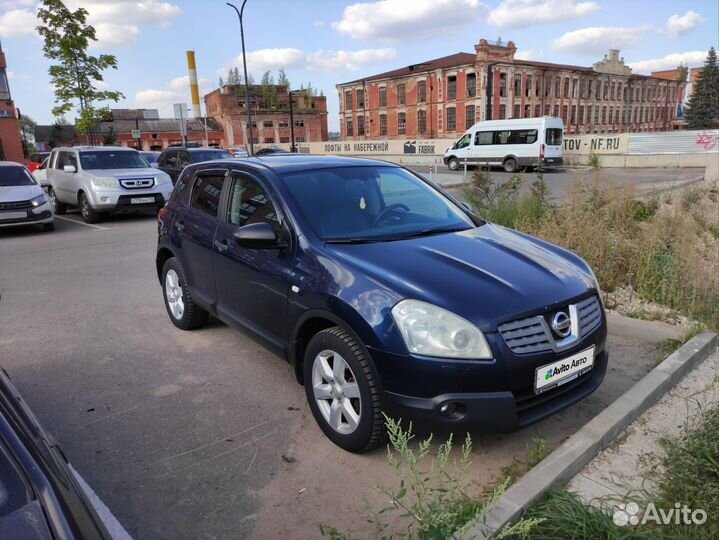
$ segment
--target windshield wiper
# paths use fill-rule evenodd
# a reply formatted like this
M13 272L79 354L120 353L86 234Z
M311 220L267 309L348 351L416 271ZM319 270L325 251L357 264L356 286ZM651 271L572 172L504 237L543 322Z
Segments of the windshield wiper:
M362 244L380 242L385 240L382 238L349 238L347 239L329 239L325 240L325 243L330 244Z
M384 241L394 241L407 239L441 234L458 232L463 231L469 228L461 228L453 227L451 228L432 228L424 229L406 234L383 238Z

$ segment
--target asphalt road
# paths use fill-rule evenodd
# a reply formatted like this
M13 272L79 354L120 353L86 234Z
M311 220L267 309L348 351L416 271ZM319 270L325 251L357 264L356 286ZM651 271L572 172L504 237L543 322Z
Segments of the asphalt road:
M76 213L57 219L55 233L32 230L0 230L0 366L6 369L43 424L55 434L70 460L136 540L194 540L254 538L306 538L316 531L317 520L364 527L363 500L375 481L391 476L382 450L363 456L349 455L326 441L309 414L302 389L295 381L288 365L251 339L217 321L194 333L177 330L168 320L155 270L156 222L154 216L118 216L94 226L84 225ZM533 435L544 437L551 444L572 433L648 371L657 359L655 347L635 338L637 331L611 334L611 363L605 384L594 395L568 411L512 436L478 438L483 457L471 469L477 483L490 481L503 466L525 453Z

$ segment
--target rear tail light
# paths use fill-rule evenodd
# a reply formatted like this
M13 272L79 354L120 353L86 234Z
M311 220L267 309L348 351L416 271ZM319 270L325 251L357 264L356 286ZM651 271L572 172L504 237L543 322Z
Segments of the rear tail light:
M542 144L540 146L540 154L539 156L540 160L544 160L545 152L545 146L546 145Z
M158 221L162 221L163 218L168 211L167 207L163 207L159 209L157 217L158 217Z

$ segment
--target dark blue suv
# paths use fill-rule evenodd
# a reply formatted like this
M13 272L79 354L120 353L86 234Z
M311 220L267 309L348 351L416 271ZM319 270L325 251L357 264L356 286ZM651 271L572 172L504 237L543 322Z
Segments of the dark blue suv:
M481 220L455 199L415 173L395 164L361 159L293 155L209 162L187 166L165 208L160 212L157 269L170 319L177 327L188 330L200 327L210 314L261 339L292 364L298 381L304 385L311 410L326 436L347 451L365 451L383 442L383 413L466 429L473 425L507 432L533 423L589 395L600 385L607 367L606 320L594 273L580 257L546 242Z

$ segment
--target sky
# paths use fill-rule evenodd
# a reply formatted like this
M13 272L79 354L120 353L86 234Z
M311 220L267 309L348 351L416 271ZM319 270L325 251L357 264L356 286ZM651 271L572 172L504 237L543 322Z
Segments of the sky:
M614 47L636 73L675 68L681 62L690 66L701 66L709 48L719 43L719 2L713 0L386 0L358 2L339 0L248 0L243 14L248 68L258 82L265 71L284 68L293 88L310 84L328 96L329 131L338 131L338 100L336 84L459 52L472 52L480 38L514 40L519 58L590 66ZM114 54L118 60L118 70L108 70L98 88L122 91L124 99L111 107L159 108L162 117L172 117L172 103L190 103L185 51L195 50L201 95L218 87L219 76L225 77L229 67L242 66L240 31L236 13L221 0L65 0L69 8L85 7L99 38L90 52ZM7 60L11 92L17 108L40 124L53 123L54 95L36 26L37 0L0 0L0 38Z

